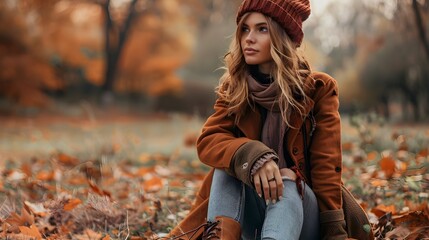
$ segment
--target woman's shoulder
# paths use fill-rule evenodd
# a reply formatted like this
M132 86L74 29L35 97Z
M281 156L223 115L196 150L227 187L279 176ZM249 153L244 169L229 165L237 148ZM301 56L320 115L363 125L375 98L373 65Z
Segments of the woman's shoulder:
M338 87L337 82L333 77L326 73L322 72L314 71L309 76L310 82L308 90L308 96L309 96L315 101L317 101L320 97L325 95L329 92L333 92L333 94L338 95Z
M310 78L313 79L316 88L317 87L321 84L324 86L327 85L337 85L337 81L331 76L328 74L324 72L321 72L315 71L310 74Z

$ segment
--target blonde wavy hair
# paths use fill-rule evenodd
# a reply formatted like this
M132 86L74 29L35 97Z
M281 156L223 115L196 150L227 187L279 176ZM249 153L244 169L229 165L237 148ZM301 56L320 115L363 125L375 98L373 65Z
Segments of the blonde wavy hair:
M279 88L278 101L282 118L287 126L291 127L289 116L290 111L298 111L303 118L304 116L304 106L307 99L304 89L305 78L310 75L311 71L306 61L302 55L298 53L295 45L281 26L269 17L265 16L268 26L271 42L271 55L275 64L270 74L275 79L272 84L276 84ZM250 101L248 94L247 78L248 72L248 66L245 61L240 44L241 40L243 23L250 13L246 13L239 22L235 33L235 38L232 39L229 50L224 57L225 67L225 71L216 90L217 93L222 100L228 103L228 113L236 115L235 121L238 122L241 116L244 115L247 104L254 107ZM294 97L298 95L303 97L302 102Z

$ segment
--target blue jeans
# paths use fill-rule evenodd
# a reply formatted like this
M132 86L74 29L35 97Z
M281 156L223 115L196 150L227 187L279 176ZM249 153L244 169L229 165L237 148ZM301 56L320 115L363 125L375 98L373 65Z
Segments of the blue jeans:
M309 186L305 186L304 200L302 200L297 190L296 183L291 180L283 180L284 186L283 199L274 204L270 202L267 206L263 198L259 197L254 189L246 185L239 180L229 175L224 170L215 169L210 194L208 210L208 220L214 221L216 216L224 216L232 218L240 223L242 230L242 239L278 239L286 240L309 239L319 239L319 212L316 198Z

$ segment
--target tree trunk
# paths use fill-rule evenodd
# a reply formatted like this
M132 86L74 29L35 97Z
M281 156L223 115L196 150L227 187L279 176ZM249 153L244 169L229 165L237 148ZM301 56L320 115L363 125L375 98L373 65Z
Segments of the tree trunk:
M416 23L420 41L423 45L425 52L426 56L429 62L429 44L427 40L425 26L424 28L422 17L419 8L417 0L413 0L412 3Z
M134 0L130 3L128 12L127 17L124 24L119 32L118 41L112 41L111 37L114 33L113 22L111 16L109 7L110 5L110 0L107 0L103 7L106 16L105 29L105 51L106 55L105 64L106 67L104 76L105 80L102 86L103 94L108 96L112 94L117 71L118 67L118 63L131 26L136 14L135 6L138 0Z
M414 91L408 87L404 84L401 88L402 91L406 101L410 103L412 108L413 114L413 120L416 121L420 120L420 113L419 109L420 107L419 102L418 95L417 91Z
M388 95L387 97L384 93L380 98L381 102L381 109L383 116L386 120L388 120L390 119L389 102Z

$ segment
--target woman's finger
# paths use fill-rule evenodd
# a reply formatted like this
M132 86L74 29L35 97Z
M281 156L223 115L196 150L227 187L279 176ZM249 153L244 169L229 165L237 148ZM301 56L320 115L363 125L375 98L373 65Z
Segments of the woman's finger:
M267 177L265 171L260 171L260 177L262 190L264 197L265 200L267 204L270 198L270 189L269 184L267 180Z
M277 194L276 198L277 200L281 200L283 194L283 190L284 186L282 178L279 170L278 170L274 172L276 185L277 187Z
M277 188L276 179L272 174L268 176L273 176L267 179L269 180L267 180L269 185L270 191L270 196L269 198L274 204L277 200Z
M259 196L259 197L263 198L262 197L261 182L259 174L255 174L253 177L253 181L254 185L256 191Z

